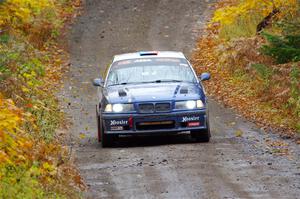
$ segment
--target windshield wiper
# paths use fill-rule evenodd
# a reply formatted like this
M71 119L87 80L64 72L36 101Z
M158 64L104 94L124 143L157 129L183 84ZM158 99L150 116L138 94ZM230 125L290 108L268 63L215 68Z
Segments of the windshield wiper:
M152 81L138 82L142 84L145 83L154 83L169 82L184 82L180 80L175 80L169 79L171 80L167 79L163 79L165 80L158 80Z
M129 83L125 82L121 82L123 83L119 83L108 85L108 87L113 86L121 85L125 85Z
M165 82L183 82L180 80L166 79L162 79L164 80L155 80L154 82L158 83Z
M133 84L137 84L150 83L154 83L169 82L184 82L180 80L167 79L163 79L163 80L148 81L144 82L125 82L114 84L108 85L108 87L113 86L122 85Z

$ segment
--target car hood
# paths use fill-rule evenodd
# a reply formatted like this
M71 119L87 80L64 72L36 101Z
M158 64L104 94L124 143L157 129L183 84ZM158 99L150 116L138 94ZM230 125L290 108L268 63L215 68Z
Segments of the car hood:
M105 97L109 103L130 103L150 101L170 101L181 100L196 99L200 99L204 100L204 94L200 84L190 83L150 83L146 84L140 84L138 85L134 84L117 86L113 86L105 88L103 93Z

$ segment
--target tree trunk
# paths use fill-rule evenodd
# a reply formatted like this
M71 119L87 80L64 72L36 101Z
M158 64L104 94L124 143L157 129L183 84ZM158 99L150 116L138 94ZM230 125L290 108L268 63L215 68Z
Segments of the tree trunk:
M269 25L270 25L272 21L272 17L281 11L278 10L280 9L274 8L276 9L272 9L274 10L260 22L257 26L256 33L258 34Z

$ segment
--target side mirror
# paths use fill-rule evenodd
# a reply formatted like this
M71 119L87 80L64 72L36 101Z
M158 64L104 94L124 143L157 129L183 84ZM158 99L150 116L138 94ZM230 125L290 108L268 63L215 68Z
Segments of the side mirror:
M206 73L202 73L200 76L200 80L203 81L211 79L210 78L210 73L204 72Z
M102 78L97 78L93 80L93 85L99 87L103 87L104 86L104 82Z

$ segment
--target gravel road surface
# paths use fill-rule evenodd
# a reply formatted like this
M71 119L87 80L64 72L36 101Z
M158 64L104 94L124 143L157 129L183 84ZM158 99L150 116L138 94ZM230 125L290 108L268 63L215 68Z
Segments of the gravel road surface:
M294 144L291 140L278 138L275 134L267 134L232 111L210 100L210 120L212 131L212 138L210 143L196 143L186 134L172 136L123 138L112 148L102 149L96 139L96 121L95 116L96 90L91 84L91 80L99 76L110 62L113 55L121 53L144 50L175 50L182 51L189 56L193 48L200 29L211 11L209 6L210 0L113 0L85 0L83 13L72 27L69 38L69 46L71 57L71 67L65 82L65 88L62 93L65 98L62 103L73 124L71 128L72 142L78 167L88 186L88 190L84 195L89 198L214 198L300 198L300 152L299 145ZM289 155L278 155L281 151Z

